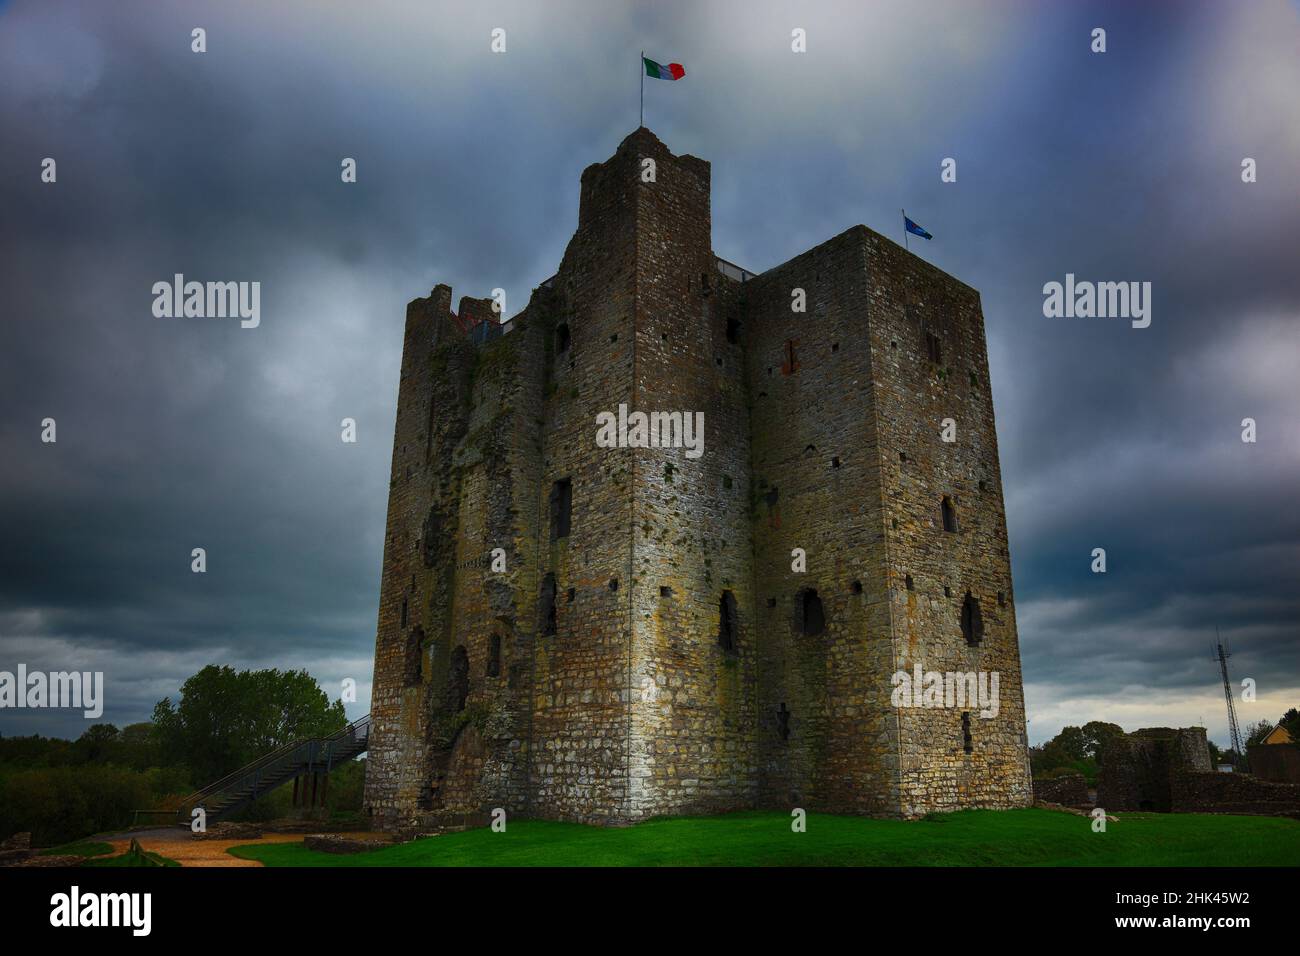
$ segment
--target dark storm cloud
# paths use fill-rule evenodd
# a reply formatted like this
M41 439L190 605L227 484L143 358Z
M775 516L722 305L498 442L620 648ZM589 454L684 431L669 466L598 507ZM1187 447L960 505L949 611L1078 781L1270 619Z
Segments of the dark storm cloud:
M5 314L0 333L0 517L8 546L0 559L0 667L104 669L110 721L137 720L203 663L309 668L335 696L340 677L357 677L366 706L404 303L444 280L461 296L505 288L511 313L556 266L576 222L579 172L608 156L637 120L636 50L687 64L686 82L647 86L646 121L670 147L713 162L713 233L717 253L761 271L861 221L897 240L900 205L937 236L914 249L983 293L1033 740L1070 722L1187 723L1203 717L1222 742L1221 697L1207 653L1216 622L1234 640L1238 673L1259 680L1262 703L1243 718L1274 717L1297 702L1300 510L1292 505L1300 446L1296 426L1300 135L1295 8L1282 3L1130 9L1131 5L818 4L793 13L784 4L275 4L13 4L0 7L0 227ZM151 285L179 271L192 279L261 281L262 326L242 331L235 320L153 319ZM1041 286L1069 271L1084 279L1152 281L1153 324L1043 318ZM4 714L0 733L81 731L76 719ZM38 183L42 157L58 159L58 185ZM58 444L39 444L39 421L58 419ZM338 182L342 157L358 159L359 183ZM808 30L808 54L788 53L792 27ZM1241 157L1258 159L1260 182L1240 183ZM208 549L208 574L189 573L192 547ZM489 31L507 28L508 53L488 53ZM958 184L939 183L939 161L958 159ZM1239 442L1244 416L1259 420L1259 444ZM359 444L339 442L341 418L358 420ZM1088 572L1093 547L1108 549L1108 574ZM207 28L209 53L189 52L192 27ZM1092 27L1109 30L1105 55L1087 50Z

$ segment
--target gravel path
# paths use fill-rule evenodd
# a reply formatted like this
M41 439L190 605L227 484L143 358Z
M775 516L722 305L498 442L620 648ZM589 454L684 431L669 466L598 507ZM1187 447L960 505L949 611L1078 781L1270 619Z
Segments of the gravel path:
M259 867L264 865L257 861L237 858L226 852L230 847L244 845L301 842L304 834L278 833L266 833L261 839L197 840L191 839L188 832L179 828L138 831L131 834L115 834L103 839L113 846L115 854L123 853L129 848L130 840L133 836L146 851L156 852L179 863L184 867Z

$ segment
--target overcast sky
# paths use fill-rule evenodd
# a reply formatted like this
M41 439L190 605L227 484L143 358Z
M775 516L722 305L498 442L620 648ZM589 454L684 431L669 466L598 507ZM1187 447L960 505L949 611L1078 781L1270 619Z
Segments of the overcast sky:
M308 669L334 698L344 677L358 680L354 718L367 711L404 305L444 281L460 296L505 288L511 314L556 267L576 224L580 170L607 157L637 124L639 53L687 68L682 82L645 81L646 122L672 150L712 161L715 252L760 272L860 222L901 242L899 206L935 236L912 248L983 294L1032 742L1094 718L1137 727L1204 723L1216 741L1227 742L1224 696L1210 654L1216 624L1232 642L1234 676L1257 681L1258 701L1238 704L1243 725L1300 705L1300 40L1296 3L836 3L648 3L0 2L0 670L103 670L107 721L133 723L204 664ZM155 319L151 286L173 277L261 282L261 326L243 330L236 319ZM1070 272L1085 280L1152 282L1152 322L1044 318L1042 286ZM1 711L0 734L80 734L86 722L68 711ZM341 158L357 159L358 183L340 183ZM343 417L357 419L358 443L339 441ZM193 547L207 549L207 574L190 573ZM939 182L943 158L957 159L957 183ZM1107 574L1089 571L1094 547L1107 549ZM207 53L191 52L192 28L207 29ZM1106 53L1090 52L1092 28L1106 28ZM807 53L790 52L793 28L807 30ZM57 183L41 183L43 158L57 160ZM57 420L57 443L41 443L43 418ZM1241 442L1244 417L1257 420L1258 442ZM1242 158L1256 160L1258 182L1242 183ZM506 53L489 51L494 27L506 30Z

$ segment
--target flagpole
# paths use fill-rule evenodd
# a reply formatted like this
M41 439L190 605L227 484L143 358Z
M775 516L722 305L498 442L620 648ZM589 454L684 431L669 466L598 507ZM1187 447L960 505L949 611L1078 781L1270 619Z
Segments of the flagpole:
M641 52L641 60L639 64L640 86L640 120L639 127L644 127L644 78L645 74L644 61L644 49Z
M908 242L907 235L906 220L905 209L900 208L901 213L902 212L904 219L904 228L905 246L905 250L908 250Z

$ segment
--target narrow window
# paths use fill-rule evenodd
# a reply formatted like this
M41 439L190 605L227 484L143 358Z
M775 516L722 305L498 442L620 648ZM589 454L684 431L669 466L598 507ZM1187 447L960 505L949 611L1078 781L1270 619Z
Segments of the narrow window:
M966 754L971 754L973 751L973 740L971 732L971 721L969 712L963 712L962 717L963 745L963 749Z
M554 483L551 491L550 500L551 540L555 541L569 536L570 532L572 485L571 479L566 478Z
M660 586L660 596L663 598L670 598L672 595L672 588L669 586Z
M860 580L854 580L852 583L852 592L855 594L861 594L863 591L863 587Z
M997 602L999 607L1005 607L1005 592L999 591L997 594Z
M790 735L790 727L789 722L790 716L790 712L783 701L776 713L778 732L783 740L788 740Z
M718 639L719 646L726 652L733 653L737 650L737 618L736 603L733 592L726 589L722 594L720 601L720 619Z
M961 628L963 636L969 646L977 646L981 644L983 635L982 615L978 600L974 598L970 591L967 591L963 602L961 613Z
M465 647L461 644L453 651L449 675L449 693L450 701L454 706L455 712L459 712L464 710L469 694L469 666L468 655Z
M617 591L619 587L619 581L617 577L615 577L610 579L609 584L609 590L613 592Z
M814 636L822 633L825 628L825 619L823 606L820 598L816 590L811 588L804 590L800 606L801 612L801 632L807 636Z
M737 344L739 341L741 324L739 320L735 318L729 318L726 323L726 339L729 344Z
M955 533L958 529L957 520L954 507L951 500L948 496L944 496L941 503L942 521L943 530L946 532Z
M491 677L498 677L500 674L502 638L497 634L491 634L489 641L489 651L486 669L486 676Z
M906 589L910 591L914 589L914 581L912 575L905 575L905 583Z
M408 603L407 598L404 597L402 601L400 613L400 626L403 630L407 627L408 621Z
M570 331L567 323L561 323L556 327L555 334L555 344L557 354L561 354L567 351L570 345Z
M930 361L935 364L941 364L942 360L942 351L939 337L931 331L926 331L925 336L927 354Z
M544 636L556 634L557 629L556 620L556 582L554 573L547 573L544 578L541 590L540 601L541 632Z
M417 626L412 630L407 643L407 650L405 662L405 682L407 686L414 686L420 682L422 675L422 665L424 634L421 627Z

